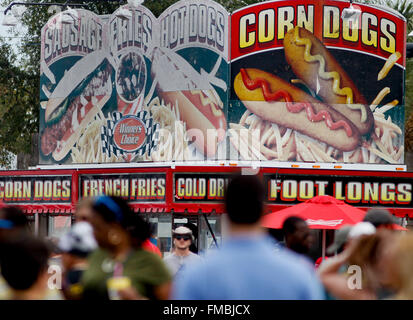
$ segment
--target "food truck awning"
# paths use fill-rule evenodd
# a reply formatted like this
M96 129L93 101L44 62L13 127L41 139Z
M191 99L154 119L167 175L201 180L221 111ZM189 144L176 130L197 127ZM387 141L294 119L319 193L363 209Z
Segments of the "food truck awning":
M223 204L224 192L232 174L241 168L217 166L202 167L196 166L180 167L112 168L59 170L0 171L0 199L3 203L18 206L28 215L43 213L55 215L67 215L75 212L75 207L79 199L104 193L118 195L128 200L134 212L146 214L151 213L157 214L179 212L186 214L220 214L226 212ZM266 187L266 201L268 212L274 212L305 201L318 195L330 195L364 211L375 206L385 208L398 217L413 217L413 172L308 169L268 168L259 168L259 173Z
M14 206L19 207L22 211L28 215L33 215L37 213L47 213L53 215L69 215L75 212L75 207L70 204L43 204L39 205L16 205Z

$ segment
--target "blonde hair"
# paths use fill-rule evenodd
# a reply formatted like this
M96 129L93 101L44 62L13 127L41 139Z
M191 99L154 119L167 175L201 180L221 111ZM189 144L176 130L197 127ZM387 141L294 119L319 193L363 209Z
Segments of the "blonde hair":
M396 299L413 299L413 278L412 274L413 266L413 235L411 232L407 232L407 233L399 237L397 242L396 242L393 262L394 260L395 271L397 271L399 292L396 296Z
M362 268L363 276L363 284L371 290L377 290L380 286L376 268L379 260L381 257L381 253L386 242L391 241L394 236L393 232L389 230L377 230L376 234L364 235L355 240L357 243L355 248L349 259L349 265L357 265Z

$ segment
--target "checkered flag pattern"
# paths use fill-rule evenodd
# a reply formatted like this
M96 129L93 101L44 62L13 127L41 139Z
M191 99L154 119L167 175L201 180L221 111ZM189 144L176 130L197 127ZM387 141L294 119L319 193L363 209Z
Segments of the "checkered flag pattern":
M102 127L101 130L102 152L107 154L109 158L113 154L118 158L129 154L132 160L136 155L142 156L147 153L149 157L152 151L155 149L159 140L159 134L160 124L154 121L150 116L149 112L145 111L141 111L135 116L140 119L141 119L144 124L146 131L146 140L142 147L133 153L122 150L116 147L116 146L113 142L114 129L117 122L122 119L123 115L119 112L112 112L112 120L107 120L107 126Z

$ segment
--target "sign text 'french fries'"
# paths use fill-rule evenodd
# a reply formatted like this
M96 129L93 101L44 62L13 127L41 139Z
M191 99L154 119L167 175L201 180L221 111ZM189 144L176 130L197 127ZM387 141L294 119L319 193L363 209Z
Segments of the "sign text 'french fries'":
M84 197L93 197L103 194L117 196L124 198L132 202L146 202L144 201L154 202L165 201L166 179L164 174L129 174L131 175L107 176L101 176L97 175L91 176L81 176L80 180L81 196Z

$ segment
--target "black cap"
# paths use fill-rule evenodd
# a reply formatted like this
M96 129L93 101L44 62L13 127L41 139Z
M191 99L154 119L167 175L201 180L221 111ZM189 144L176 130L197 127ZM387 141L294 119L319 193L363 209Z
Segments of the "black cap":
M393 217L387 209L373 208L375 209L370 209L366 214L363 220L363 221L372 223L376 228L385 225L391 225L395 223L396 223Z

